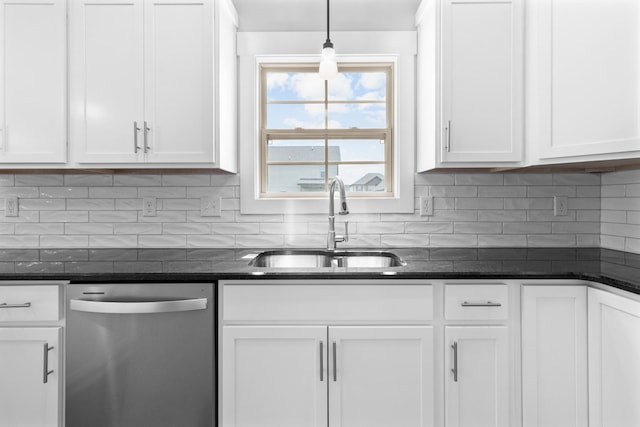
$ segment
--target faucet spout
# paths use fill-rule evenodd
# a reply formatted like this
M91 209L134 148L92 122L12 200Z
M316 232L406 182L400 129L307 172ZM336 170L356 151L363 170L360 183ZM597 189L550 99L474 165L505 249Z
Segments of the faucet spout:
M346 192L342 179L337 176L335 176L329 187L329 227L327 243L327 250L336 250L336 242L344 242L348 241L348 221L345 221L345 236L336 236L335 231L335 204L334 200L335 194L335 186L338 185L340 196L340 208L339 215L346 215L349 213L346 199Z

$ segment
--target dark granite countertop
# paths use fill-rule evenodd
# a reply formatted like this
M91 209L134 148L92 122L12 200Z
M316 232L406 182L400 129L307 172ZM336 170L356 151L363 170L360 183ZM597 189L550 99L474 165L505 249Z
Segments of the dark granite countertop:
M400 255L408 264L403 267L379 268L372 269L332 267L312 269L278 269L249 267L246 256L261 252L265 249L228 249L178 248L158 249L129 248L125 249L0 249L0 280L41 280L62 279L77 282L206 281L228 279L281 279L345 278L356 279L385 278L428 279L462 279L466 278L499 279L579 279L596 281L640 294L640 254L596 248L405 248L383 249Z

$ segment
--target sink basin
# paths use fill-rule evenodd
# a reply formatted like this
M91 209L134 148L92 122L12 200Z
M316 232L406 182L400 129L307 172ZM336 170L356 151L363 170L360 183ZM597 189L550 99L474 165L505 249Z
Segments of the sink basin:
M331 256L321 251L267 251L259 254L249 262L249 266L260 267L283 268L308 268L331 267Z
M250 261L249 265L254 267L273 268L310 268L333 267L362 268L374 268L397 267L406 265L406 262L396 255L390 252L366 251L327 251L319 250L315 251L303 250L278 250L262 252Z

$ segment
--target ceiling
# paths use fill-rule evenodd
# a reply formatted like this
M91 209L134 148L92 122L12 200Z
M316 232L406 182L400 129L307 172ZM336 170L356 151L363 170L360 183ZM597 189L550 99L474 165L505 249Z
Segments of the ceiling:
M239 13L239 31L326 31L326 0L232 0ZM332 0L330 5L331 15L331 31L365 31L369 30L390 31L415 30L415 14L421 0Z

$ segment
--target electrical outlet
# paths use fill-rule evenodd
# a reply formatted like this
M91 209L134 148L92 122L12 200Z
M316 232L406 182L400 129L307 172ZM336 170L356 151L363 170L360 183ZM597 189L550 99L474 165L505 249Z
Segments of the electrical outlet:
M16 196L6 196L5 198L4 211L4 216L7 217L17 217L18 215L19 208L18 197Z
M217 196L205 196L200 198L201 216L204 217L221 217L221 197Z
M564 196L555 196L554 199L554 216L567 216L568 214L568 197Z
M420 215L423 216L433 216L433 196L421 196L420 199Z
M155 217L156 215L156 198L154 197L144 197L143 200L143 205L142 210L144 218L145 217Z

